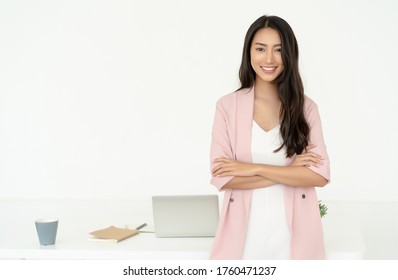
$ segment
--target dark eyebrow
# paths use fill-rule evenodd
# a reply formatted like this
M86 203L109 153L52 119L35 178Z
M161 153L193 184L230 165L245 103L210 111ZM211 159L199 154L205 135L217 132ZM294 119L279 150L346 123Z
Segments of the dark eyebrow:
M258 42L256 42L255 45L265 46L266 48L267 44L262 43ZM281 44L277 44L275 45L273 46L275 47L281 47Z

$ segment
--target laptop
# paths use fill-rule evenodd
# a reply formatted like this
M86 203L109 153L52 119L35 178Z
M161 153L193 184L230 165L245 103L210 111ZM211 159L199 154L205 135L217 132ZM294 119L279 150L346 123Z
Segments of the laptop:
M219 219L219 212L218 195L180 195L178 196L152 196L152 202L153 212L155 232L156 237L214 237L215 235Z

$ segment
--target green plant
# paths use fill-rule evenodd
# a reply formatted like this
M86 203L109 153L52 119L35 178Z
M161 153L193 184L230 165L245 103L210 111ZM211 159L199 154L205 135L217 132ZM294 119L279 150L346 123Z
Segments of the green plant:
M323 204L321 200L318 201L319 205L319 206L321 218L327 214L327 210L328 210L327 206L324 204Z

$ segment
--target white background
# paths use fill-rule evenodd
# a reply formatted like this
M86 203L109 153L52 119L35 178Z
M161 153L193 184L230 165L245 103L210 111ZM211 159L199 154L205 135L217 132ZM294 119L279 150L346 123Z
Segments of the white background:
M98 1L58 1L0 0L0 198L100 198L125 199L146 198L156 194L198 194L216 192L209 182L209 150L212 124L216 99L239 88L238 72L245 33L252 22L263 14L279 15L289 22L296 34L300 49L300 68L307 95L318 103L332 167L332 183L318 192L321 199L347 201L398 201L398 190L396 181L398 148L397 111L398 17L398 2L392 0L324 1L309 0L305 1L227 1L128 0Z

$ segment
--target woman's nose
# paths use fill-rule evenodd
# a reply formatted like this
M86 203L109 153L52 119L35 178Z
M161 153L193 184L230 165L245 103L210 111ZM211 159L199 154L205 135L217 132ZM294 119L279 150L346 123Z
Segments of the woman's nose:
M272 51L268 51L267 53L266 51L266 59L265 57L266 63L273 63L274 57L274 55Z

